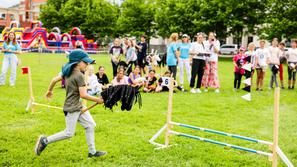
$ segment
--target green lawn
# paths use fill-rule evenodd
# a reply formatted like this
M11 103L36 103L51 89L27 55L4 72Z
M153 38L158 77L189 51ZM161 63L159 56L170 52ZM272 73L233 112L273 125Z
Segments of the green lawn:
M168 97L168 93L152 94L142 94L143 106L140 111L136 105L130 112L121 112L117 106L113 112L106 110L101 106L94 108L91 112L97 124L95 132L97 149L108 151L108 156L96 159L88 159L84 130L80 125L77 126L76 135L69 140L62 141L49 145L40 157L35 156L33 149L37 137L41 134L50 135L65 129L64 115L62 111L40 107L36 107L36 113L25 112L25 108L29 99L28 76L22 74L19 68L16 87L0 86L0 166L157 166L231 166L270 166L271 162L264 156L231 149L191 139L174 136L171 137L171 144L178 144L167 149L157 150L147 141L166 123L166 117ZM266 75L264 92L252 92L252 102L246 102L240 98L245 92L233 92L233 67L231 59L220 59L219 66L219 74L221 86L221 94L216 94L212 90L208 93L194 94L178 92L174 94L173 111L173 121L219 130L265 140L271 141L273 137L273 91L268 90L268 81L270 74ZM45 100L44 96L51 78L58 74L63 64L67 61L63 54L39 54L21 54L22 66L30 66L32 71L34 95L37 102L58 106L62 106L66 92L58 86L54 90L54 98L49 102ZM279 145L293 163L297 165L297 115L296 104L297 91L281 90L280 111L280 126ZM174 130L247 147L268 151L267 146L251 143L244 141L191 130L174 126ZM108 76L111 76L111 66L108 57L104 55L92 55L97 61L96 69L99 65L105 65ZM164 134L156 141L164 143ZM2 65L3 53L0 59ZM285 166L282 162L279 166Z

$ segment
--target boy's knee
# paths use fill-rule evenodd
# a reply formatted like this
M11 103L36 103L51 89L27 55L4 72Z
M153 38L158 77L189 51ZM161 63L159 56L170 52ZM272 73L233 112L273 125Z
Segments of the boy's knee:
M70 138L74 136L75 135L75 131L73 131L65 130L65 133L66 137Z

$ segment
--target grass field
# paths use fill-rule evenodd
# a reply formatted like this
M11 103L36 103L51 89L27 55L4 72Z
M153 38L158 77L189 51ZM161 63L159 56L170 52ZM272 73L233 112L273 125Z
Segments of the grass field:
M36 106L36 113L32 114L24 110L29 99L28 82L28 75L22 75L19 68L16 87L0 86L0 166L138 166L152 166L156 167L165 166L197 166L201 167L216 166L226 166L230 167L241 166L270 166L271 162L264 156L239 151L190 139L175 136L171 137L171 144L178 144L168 149L157 150L147 141L166 123L166 117L168 93L152 94L142 94L143 106L140 111L136 105L130 112L121 112L118 107L112 112L101 106L94 108L91 112L97 124L95 132L97 149L107 151L109 155L96 159L88 159L84 130L81 126L77 125L76 135L71 139L48 145L40 157L35 156L33 149L36 139L41 134L50 135L65 129L64 112ZM252 102L246 102L240 98L245 92L233 92L233 66L230 59L220 59L219 66L219 74L221 86L221 93L217 94L212 90L207 93L197 94L178 92L174 94L173 103L173 121L219 130L265 140L271 141L273 137L273 91L268 90L268 81L270 74L266 75L264 92L252 92ZM64 55L58 54L44 54L40 55L31 53L19 55L23 66L30 66L32 71L34 95L37 102L58 106L62 106L66 92L58 86L54 90L54 98L49 102L45 100L44 96L51 78L58 74L63 64L67 61ZM296 101L297 95L297 90L291 91L287 90L281 90L280 111L280 126L279 145L293 163L297 165L297 105ZM268 151L267 146L255 144L240 140L233 139L178 127L174 127L174 130L247 147ZM104 55L93 55L97 62L96 68L100 65L105 65L108 76L111 76L111 66L108 57ZM164 134L157 141L164 142ZM1 54L0 59L1 65L3 57ZM285 166L281 161L280 166Z

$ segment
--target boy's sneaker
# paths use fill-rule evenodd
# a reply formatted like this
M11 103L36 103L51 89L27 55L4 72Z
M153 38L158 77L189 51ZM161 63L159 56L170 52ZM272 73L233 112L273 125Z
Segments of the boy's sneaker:
M96 151L96 153L94 154L89 153L88 156L90 158L95 157L99 157L104 155L108 153L104 151Z
M220 93L219 89L217 89L216 88L215 93Z
M38 139L36 143L34 151L35 151L36 155L38 155L38 157L41 153L46 147L47 146L46 141L47 140L45 136L41 135Z
M196 93L201 93L201 91L198 87L196 90Z
M190 91L190 93L196 93L195 89L193 87Z
M205 88L204 92L208 92L208 90L209 89Z

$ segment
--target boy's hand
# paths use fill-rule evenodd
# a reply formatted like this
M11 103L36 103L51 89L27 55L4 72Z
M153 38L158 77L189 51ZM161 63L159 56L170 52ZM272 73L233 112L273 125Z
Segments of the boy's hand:
M47 100L51 99L53 95L53 92L51 91L47 91L46 96Z

